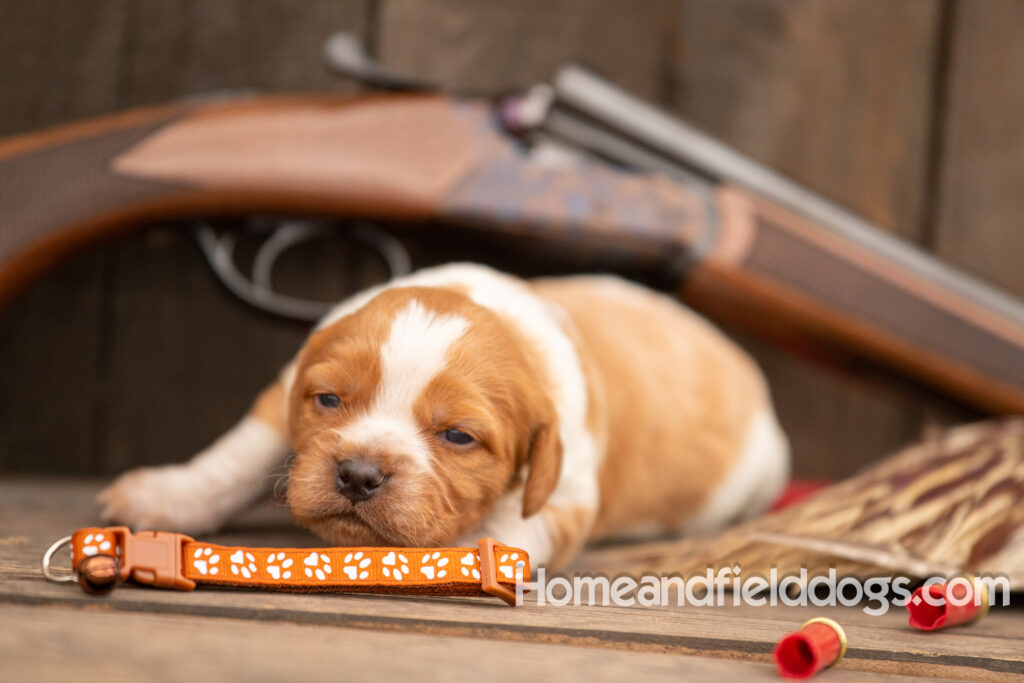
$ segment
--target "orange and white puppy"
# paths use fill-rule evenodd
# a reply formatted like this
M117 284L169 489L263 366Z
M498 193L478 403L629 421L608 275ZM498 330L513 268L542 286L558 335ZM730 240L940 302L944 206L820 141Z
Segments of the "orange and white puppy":
M759 513L778 495L788 473L788 448L775 419L763 377L750 359L707 322L669 298L613 277L572 277L526 282L478 265L458 264L424 270L362 293L342 303L323 320L296 357L238 425L185 465L129 471L102 494L105 518L134 526L195 533L213 531L263 493L270 476L294 450L287 497L294 517L331 545L472 545L484 535L528 550L535 565L565 566L589 538L705 530Z

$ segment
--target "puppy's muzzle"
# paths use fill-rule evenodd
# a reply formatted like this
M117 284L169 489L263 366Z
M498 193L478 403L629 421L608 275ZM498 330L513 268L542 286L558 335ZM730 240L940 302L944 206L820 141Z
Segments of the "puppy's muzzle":
M338 492L354 503L366 500L374 496L386 479L386 475L375 465L358 460L344 459L338 466L336 479Z

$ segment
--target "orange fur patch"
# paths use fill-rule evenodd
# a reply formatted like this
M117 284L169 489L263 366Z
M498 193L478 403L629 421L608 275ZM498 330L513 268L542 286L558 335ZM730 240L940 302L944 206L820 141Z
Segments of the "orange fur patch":
M591 399L604 404L604 431L595 435L607 448L600 472L600 507L591 536L596 538L612 536L653 524L668 532L675 529L703 505L742 452L746 431L756 411L768 401L760 373L748 357L715 328L667 298L608 280L589 278L539 280L533 284L539 294L562 305L576 327L584 355ZM594 424L601 424L600 416L594 416Z

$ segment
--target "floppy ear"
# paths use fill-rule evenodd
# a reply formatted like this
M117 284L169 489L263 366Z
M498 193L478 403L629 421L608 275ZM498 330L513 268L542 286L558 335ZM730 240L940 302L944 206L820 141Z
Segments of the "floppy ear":
M545 424L537 428L533 433L527 458L528 474L524 489L523 504L523 517L530 517L539 511L555 489L560 474L562 459L562 444L556 426Z

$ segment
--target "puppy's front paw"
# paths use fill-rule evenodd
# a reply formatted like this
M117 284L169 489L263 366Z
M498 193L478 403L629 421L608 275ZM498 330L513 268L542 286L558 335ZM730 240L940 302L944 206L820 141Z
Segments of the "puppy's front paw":
M206 491L205 483L187 464L151 468L141 468L129 471L119 477L108 487L98 495L97 500L103 507L101 514L104 521L128 526L136 530L142 529L168 531L191 534L215 531L223 524L223 516Z

